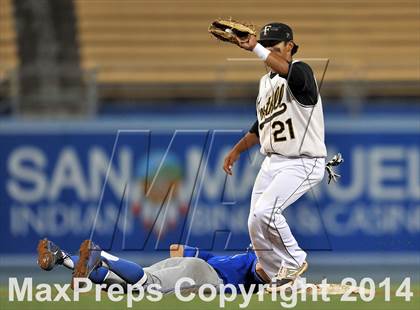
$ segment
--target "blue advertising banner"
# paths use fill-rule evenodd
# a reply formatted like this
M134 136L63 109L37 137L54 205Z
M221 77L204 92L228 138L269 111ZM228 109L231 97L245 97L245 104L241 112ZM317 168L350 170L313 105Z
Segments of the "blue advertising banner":
M0 133L1 150L0 171L1 182L0 195L0 253L33 253L38 239L47 237L70 248L77 248L82 240L91 237L107 249L142 251L167 250L170 243L187 243L214 250L238 250L246 248L249 243L247 222L250 196L254 180L263 159L257 147L242 156L234 168L234 175L227 177L222 168L224 156L243 134L243 130L202 129L172 130L136 130L124 123L122 127L128 130L104 129L99 121L82 126L67 126L66 130L45 128L42 124L28 126L25 130L15 130L2 126ZM287 209L285 215L293 232L303 248L309 250L356 251L411 251L420 249L420 150L418 123L401 121L397 125L386 119L372 118L359 123L345 119L332 119L326 132L326 141L330 156L339 151L346 160L339 170L342 177L338 183L328 185L326 180Z

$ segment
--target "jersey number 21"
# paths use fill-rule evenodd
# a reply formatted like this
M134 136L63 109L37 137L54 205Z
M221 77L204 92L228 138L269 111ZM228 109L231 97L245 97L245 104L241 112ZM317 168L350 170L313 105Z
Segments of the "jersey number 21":
M280 142L285 141L287 140L287 136L286 134L282 135L285 129L285 124L287 125L290 137L290 139L294 139L295 137L291 118L290 118L285 121L285 123L281 121L274 121L272 124L272 129L274 129L273 136L275 142Z

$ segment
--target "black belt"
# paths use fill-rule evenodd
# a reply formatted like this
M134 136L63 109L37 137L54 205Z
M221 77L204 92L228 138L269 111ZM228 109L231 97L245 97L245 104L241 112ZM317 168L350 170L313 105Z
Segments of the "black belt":
M277 155L290 159L309 158L307 159L323 158L325 157L312 157L307 155L295 156L286 156L279 153L273 152L267 152L266 156L271 157L271 155Z

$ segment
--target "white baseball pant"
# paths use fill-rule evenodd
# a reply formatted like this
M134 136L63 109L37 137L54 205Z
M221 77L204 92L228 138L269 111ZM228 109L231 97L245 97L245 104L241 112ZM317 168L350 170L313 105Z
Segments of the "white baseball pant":
M325 168L325 158L299 158L293 159L274 154L264 159L253 188L248 225L251 241L260 263L267 275L272 278L276 275L280 267L299 268L306 259L306 253L299 246L281 212L323 179Z

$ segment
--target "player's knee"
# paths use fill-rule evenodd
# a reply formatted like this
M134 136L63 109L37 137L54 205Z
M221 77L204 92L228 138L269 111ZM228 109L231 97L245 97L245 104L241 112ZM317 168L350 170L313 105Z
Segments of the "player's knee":
M254 208L254 209L250 214L248 220L248 227L254 227L254 226L263 224L267 219L267 217L271 216L268 214L270 213L261 208Z
M248 219L248 231L252 234L253 230L254 232L255 226L256 223L254 223L256 219L254 215L253 216L253 212L250 212Z
M276 225L278 227L282 227L286 221L285 217L279 212L275 212L274 214L273 212L272 220Z
M281 209L265 208L261 204L259 207L258 203L256 206L250 214L248 220L248 227L251 232L251 227L257 227L263 225L265 228L268 224L269 225L275 224L278 225L285 221L285 219L281 212Z

